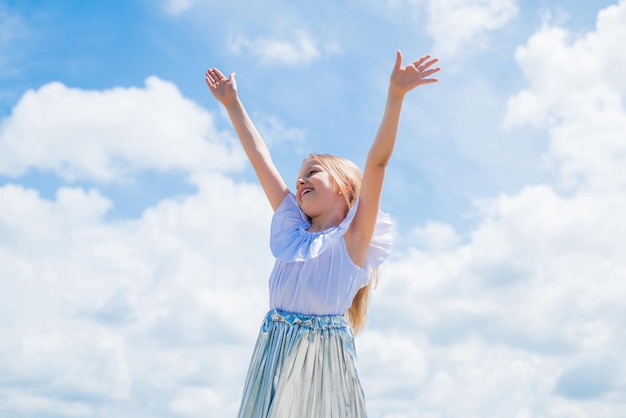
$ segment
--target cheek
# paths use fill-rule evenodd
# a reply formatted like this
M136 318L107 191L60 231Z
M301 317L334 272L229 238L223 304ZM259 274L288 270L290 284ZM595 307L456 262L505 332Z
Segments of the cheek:
M336 188L336 184L335 183L330 176L326 173L322 176L320 176L320 179L326 187L332 190L333 190Z
M328 179L329 189L332 190L334 193L338 193L341 189L339 185L334 181L330 178Z

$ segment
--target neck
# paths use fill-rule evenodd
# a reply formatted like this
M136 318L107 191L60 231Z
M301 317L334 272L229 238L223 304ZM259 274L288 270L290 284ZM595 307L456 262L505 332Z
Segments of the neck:
M348 213L344 210L340 211L334 211L325 213L312 218L310 218L311 225L308 229L309 232L320 232L339 225L345 218Z

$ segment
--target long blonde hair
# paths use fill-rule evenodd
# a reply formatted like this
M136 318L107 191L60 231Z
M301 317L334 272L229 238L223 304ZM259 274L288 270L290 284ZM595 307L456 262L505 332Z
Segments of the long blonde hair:
M348 210L354 205L360 194L362 182L362 173L356 164L349 160L344 158L329 154L310 154L307 159L312 159L321 165L334 181L336 186L341 190L346 201ZM347 310L347 318L355 334L361 331L365 326L371 290L376 286L380 275L379 268L375 268L371 279L367 285L358 290L353 299L351 307Z

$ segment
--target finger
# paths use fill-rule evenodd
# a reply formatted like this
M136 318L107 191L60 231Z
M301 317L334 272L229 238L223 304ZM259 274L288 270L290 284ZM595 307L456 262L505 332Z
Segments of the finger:
M425 71L422 73L422 77L421 82L424 83L431 83L439 81L439 79L431 76L439 71L439 67L437 67L437 68Z
M439 67L434 67L436 68L429 69L422 72L422 76L425 77L427 77L439 71L440 71L441 68Z
M215 68L212 70L216 77L217 77L217 81L223 80L227 78L221 73L219 69Z
M397 50L396 53L396 60L394 66L394 70L398 70L401 68L402 60L402 54L400 50Z
M229 75L228 80L229 82L233 82L235 81L235 77L236 73L234 72L233 72Z
M439 58L435 58L433 59L428 61L421 64L421 67L425 69L431 66L440 60L437 59Z
M208 82L209 81L214 85L216 84L219 79L219 77L215 74L215 70L211 69L209 69L206 74L206 78Z
M425 55L420 58L412 63L415 67L418 67L424 63L430 56L428 53L427 55Z
M208 70L205 76L205 80L210 89L215 87L215 82L213 79L211 73L210 75L210 70Z

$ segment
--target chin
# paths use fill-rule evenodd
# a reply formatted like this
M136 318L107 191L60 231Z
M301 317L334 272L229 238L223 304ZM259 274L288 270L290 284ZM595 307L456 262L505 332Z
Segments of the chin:
M298 203L298 205L301 211L310 219L312 218L311 213L310 207L307 209L306 205L303 206L302 203Z

